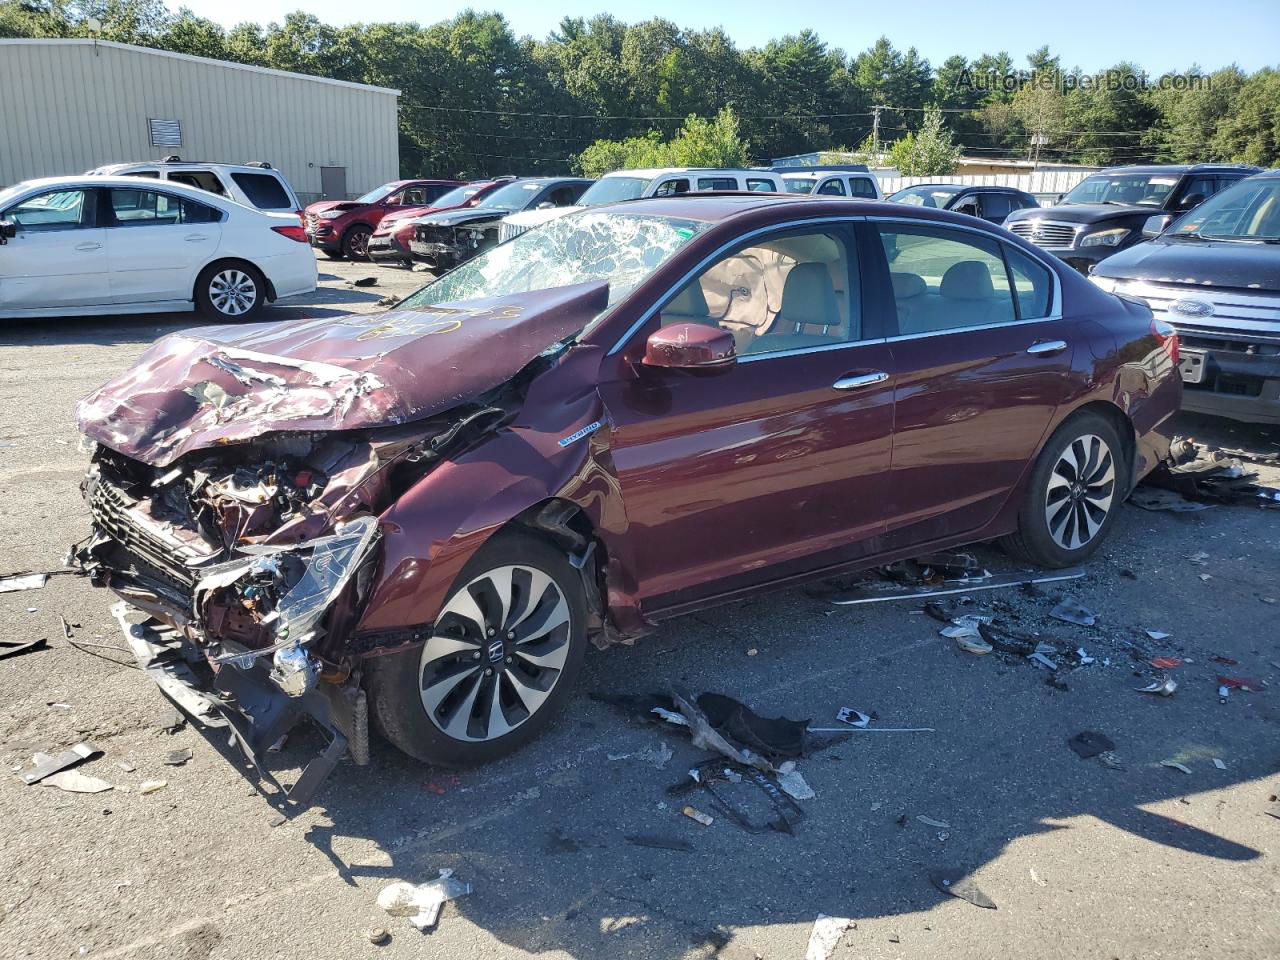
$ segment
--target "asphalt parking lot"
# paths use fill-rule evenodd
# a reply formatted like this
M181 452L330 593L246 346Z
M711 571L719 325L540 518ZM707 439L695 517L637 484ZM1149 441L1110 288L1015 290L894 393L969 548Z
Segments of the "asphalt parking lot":
M968 610L1011 618L1068 653L1081 646L1096 660L1067 675L1065 691L1045 684L1046 672L1020 658L962 653L912 601L840 607L813 591L789 590L669 622L639 646L590 653L581 687L550 734L504 762L456 773L423 767L376 740L370 767L341 764L311 809L287 820L234 769L232 755L188 726L165 733L169 707L150 680L124 663L109 595L72 576L54 576L42 590L0 594L0 639L48 638L48 649L0 661L0 958L498 958L800 958L818 914L851 918L833 958L1256 958L1280 956L1280 810L1269 800L1280 788L1280 511L1224 506L1193 513L1156 513L1125 506L1109 541L1065 591L1098 614L1095 627L1076 627L1047 617L1060 589L975 593ZM58 569L67 547L88 529L77 486L85 465L72 415L74 401L130 363L155 337L199 323L190 316L41 321L0 331L0 573ZM830 725L842 705L877 714L876 727L929 727L932 733L854 732L798 764L815 793L795 834L749 834L722 815L705 828L678 813L687 801L707 810L705 796L668 794L702 754L680 735L633 721L589 695L672 689L732 694L762 713ZM379 297L405 295L425 278L410 271L321 261L322 288L313 299L270 310L263 319L377 310ZM473 886L473 894L447 905L437 930L426 935L376 907L377 893L391 880L427 881L446 867ZM36 751L55 753L86 739L105 752L79 769L115 786L95 795L24 784L17 774ZM1187 418L1185 434L1265 454L1280 449L1280 431ZM998 909L983 909L935 890L926 874L937 867L967 869ZM1153 675L1150 654L1179 658L1177 694L1165 699L1133 691ZM1065 741L1088 729L1115 741L1112 763L1077 758ZM298 769L318 745L302 732L278 756L282 770ZM1218 674L1250 677L1270 687L1218 698ZM635 833L686 841L692 850L655 849L626 842ZM58 617L68 620L99 657L69 646ZM995 548L976 551L994 571L1014 568ZM665 744L674 754L665 762L636 755ZM190 761L166 766L166 754L190 747ZM1261 467L1263 482L1280 486L1280 469ZM357 289L349 281L376 275L377 286ZM391 936L379 946L366 935L381 927ZM167 781L158 792L140 793L146 780Z

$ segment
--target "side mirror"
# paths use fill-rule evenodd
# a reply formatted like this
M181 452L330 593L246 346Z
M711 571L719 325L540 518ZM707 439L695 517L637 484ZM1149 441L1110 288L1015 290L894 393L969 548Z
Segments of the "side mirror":
M1172 219L1172 216L1167 214L1149 216L1143 224L1142 235L1145 238L1152 238L1160 236L1168 226Z
M13 222L9 221L0 220L0 243L8 242L6 241L15 237L17 233L17 224Z
M700 323L677 323L657 329L647 340L642 364L652 367L675 369L704 369L723 368L733 365L736 360L735 342L732 334L718 327Z
M1183 211L1187 211L1204 202L1206 196L1200 193L1195 193L1184 197L1178 204L1178 210Z
M535 209L552 209L557 205L550 201L543 201L536 205Z

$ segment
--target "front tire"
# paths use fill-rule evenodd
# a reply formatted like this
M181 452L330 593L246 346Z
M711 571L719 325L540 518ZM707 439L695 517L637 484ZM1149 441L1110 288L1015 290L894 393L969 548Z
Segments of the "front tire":
M495 760L530 742L546 728L571 692L585 654L587 605L581 578L562 551L541 538L522 532L500 533L476 553L455 582L427 641L418 649L369 659L366 674L375 720L382 734L403 752L425 762L447 766L467 766Z
M214 263L201 272L196 282L195 299L198 310L205 316L219 322L246 322L255 318L267 300L267 284L261 272L248 263Z
M1051 436L1038 457L1019 514L1017 531L1000 541L1010 554L1049 569L1077 565L1092 555L1108 534L1127 491L1128 461L1123 443L1111 421L1096 413L1087 412L1072 417Z
M368 226L356 225L347 230L342 239L342 252L349 261L365 261L369 259L367 253L367 244L372 232Z

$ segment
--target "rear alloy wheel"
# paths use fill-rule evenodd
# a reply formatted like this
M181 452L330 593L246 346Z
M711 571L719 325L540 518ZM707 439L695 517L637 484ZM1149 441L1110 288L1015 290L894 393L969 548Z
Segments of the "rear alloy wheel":
M434 763L455 766L484 762L504 755L533 739L550 721L570 692L585 650L586 601L580 575L561 550L546 541L525 533L504 533L482 548L464 570L444 603L429 636L420 649L369 660L369 685L376 719L387 738L410 755Z
M372 231L366 226L354 226L345 233L342 240L342 252L350 261L368 260L367 245Z
M1036 461L1019 515L1018 530L1001 541L1011 554L1045 567L1056 568L1079 564L1094 552L1105 537L1128 490L1123 478L1127 475L1128 462L1124 447L1110 420L1091 411L1072 417L1056 431L1045 445Z
M226 263L214 265L203 271L197 282L196 293L196 302L200 312L211 318L224 321L241 322L253 319L261 309L266 299L266 285L261 273L255 268L247 264Z

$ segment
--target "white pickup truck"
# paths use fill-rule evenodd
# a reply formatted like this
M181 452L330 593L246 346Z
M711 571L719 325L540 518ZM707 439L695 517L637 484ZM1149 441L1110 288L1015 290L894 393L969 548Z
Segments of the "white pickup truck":
M603 176L584 192L577 205L524 211L510 215L502 220L499 226L499 242L504 242L532 228L564 215L587 207L642 198L668 196L691 192L726 191L782 192L784 177L769 170L703 168L652 168L616 171Z
M874 174L867 172L833 171L802 170L804 171L780 173L785 191L791 193L843 196L861 199L876 200L884 198Z

